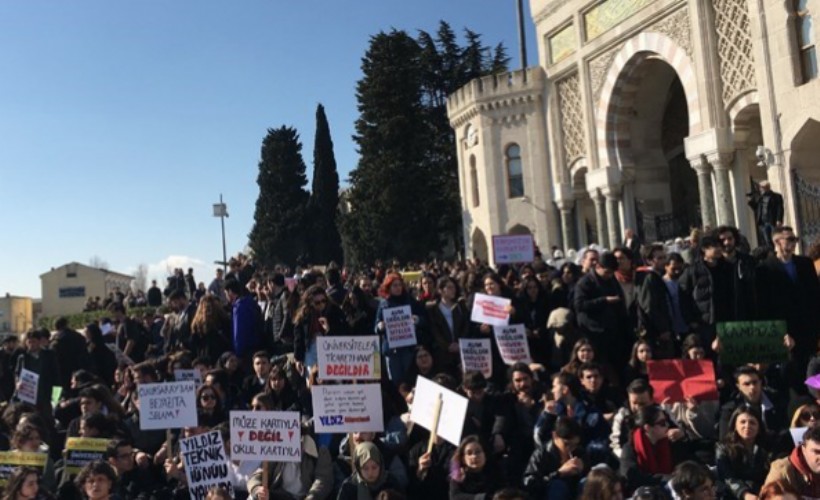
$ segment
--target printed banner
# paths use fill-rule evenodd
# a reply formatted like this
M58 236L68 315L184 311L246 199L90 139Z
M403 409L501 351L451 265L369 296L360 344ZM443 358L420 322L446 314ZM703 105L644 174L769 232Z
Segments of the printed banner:
M459 343L463 371L478 371L482 373L488 380L492 374L492 364L491 339L472 339L460 338Z
M301 462L301 435L300 416L299 412L239 411L230 411L231 460L254 460L278 462Z
M654 398L656 402L660 403L666 400L671 403L678 402L685 402L687 398L692 398L698 401L707 401L718 400L718 395L713 361L707 360L694 360L672 359L670 360L653 360L647 361L647 370L650 384L654 390Z
M26 369L22 368L20 372L17 389L17 398L22 402L29 403L33 405L37 405L37 399L39 378L39 374Z
M460 443L468 402L466 398L436 383L418 375L413 404L411 410L410 420L433 432L436 401L440 395L442 399L441 411L436 434L442 438L456 446Z
M66 471L70 474L76 474L87 464L93 461L100 460L105 460L105 455L108 444L111 440L102 438L85 438L71 437L66 440L65 451L65 463Z
M482 324L486 324L496 326L507 326L510 318L511 300L505 298L476 293L474 298L473 307L471 315L471 321Z
M744 321L740 322L726 322L717 324L717 335L720 341L719 359L723 365L739 365L749 363L775 363L788 361L788 350L784 344L784 338L787 329L785 321Z
M505 364L512 365L519 362L530 363L532 362L528 343L525 328L523 324L503 326L494 326L493 328L496 342L501 356Z
M194 381L197 387L198 386L202 385L202 380L201 371L198 369L174 369L174 378L176 382L185 381Z
M494 235L492 238L494 260L496 264L530 263L534 260L534 245L532 235Z
M388 339L387 344L390 349L395 349L401 347L413 346L417 345L415 328L410 305L383 309L383 316Z
M194 427L198 425L195 391L196 387L194 381L185 381L181 382L173 382L146 384L139 384L138 389L140 404L140 430L163 430L175 428Z
M180 448L189 489L191 500L205 500L210 489L214 487L221 487L228 491L233 496L232 474L229 470L229 465L226 455L220 431L211 431L207 433L180 440Z
M322 433L375 432L384 432L381 389L380 384L371 383L354 385L319 385L311 388L315 432Z
M5 451L0 453L0 487L4 487L15 468L22 467L33 467L39 469L41 475L43 473L47 459L47 454L43 453L39 453L15 451Z
M322 380L375 380L380 379L380 353L378 336L318 336L316 341L319 375Z

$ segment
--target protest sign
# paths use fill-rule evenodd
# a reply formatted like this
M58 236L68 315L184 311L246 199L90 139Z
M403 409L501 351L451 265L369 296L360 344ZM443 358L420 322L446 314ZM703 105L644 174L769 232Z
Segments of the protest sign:
M54 386L52 389L52 394L51 398L52 406L55 407L57 406L61 397L62 393L62 387L60 386Z
M717 333L720 343L720 350L719 355L721 363L727 365L739 365L747 363L776 363L788 360L788 350L784 344L784 337L786 333L786 321L743 321L717 323Z
M233 498L233 486L222 438L220 431L212 431L180 440L180 448L191 500L204 500L207 496L209 490L214 487L221 487L228 491Z
M176 382L183 381L194 381L197 386L202 385L202 378L200 369L174 369L174 378Z
M301 462L301 428L299 412L241 411L230 411L231 460L255 460L281 462Z
M195 385L194 381L183 381L181 382L173 382L146 384L138 384L138 391L140 406L140 430L165 430L174 428L193 427L198 425L196 404Z
M4 487L15 468L22 467L31 467L39 469L41 475L43 473L47 459L47 453L39 453L15 451L5 451L0 453L0 487Z
M422 271L401 271L400 273L404 282L409 284L417 282L421 279Z
M380 353L378 336L319 336L316 340L319 375L322 380L367 380L380 379Z
M66 471L70 474L76 474L87 464L93 461L100 460L105 460L105 453L110 440L102 438L86 438L70 437L66 439L65 452L65 463Z
M489 379L492 374L492 364L491 339L472 339L460 338L459 343L461 356L462 368L463 372L472 371L479 371L483 374L485 378Z
M22 367L19 376L17 391L17 398L22 402L29 403L33 405L37 405L37 399L39 378L39 374L26 369Z
M532 361L526 334L525 328L523 324L503 326L494 326L493 328L496 341L501 357L506 365L511 365L520 362L529 363Z
M382 432L384 428L382 405L382 398L380 384L371 383L354 385L319 385L311 388L314 419L314 428L317 433L378 432Z
M415 423L431 431L435 430L437 435L456 446L460 443L468 402L466 398L436 383L418 375L410 418ZM442 402L440 417L436 426L434 409L440 396Z
M802 444L804 435L808 429L808 427L801 427L797 428L791 428L789 429L791 437L795 446L798 446Z
M647 368L650 384L654 390L654 398L656 402L685 402L688 397L699 401L707 401L718 400L718 395L714 367L710 360L695 360L671 359L669 360L653 360L647 361Z
M474 299L473 307L471 317L471 321L478 323L496 326L506 326L509 322L511 306L511 300L505 298L476 293Z
M493 235L492 239L494 260L496 264L530 263L534 260L534 245L532 235Z
M410 306L406 305L397 307L383 309L383 318L387 334L387 344L390 349L417 345L415 326Z

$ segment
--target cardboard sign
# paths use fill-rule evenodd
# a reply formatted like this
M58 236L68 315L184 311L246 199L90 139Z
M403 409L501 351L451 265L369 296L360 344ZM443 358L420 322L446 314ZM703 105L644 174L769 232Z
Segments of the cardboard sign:
M140 430L163 430L175 428L194 427L198 425L195 391L196 387L193 381L142 384L138 385L138 392L140 403Z
M717 335L720 341L719 359L723 365L740 365L748 363L775 363L788 361L788 350L784 344L784 337L787 329L785 321L745 321L741 322L726 322L717 324Z
M241 411L230 411L231 460L255 460L279 462L301 462L301 429L299 412Z
M800 427L798 428L791 428L789 429L791 437L795 446L800 446L803 442L803 438L805 434L809 427Z
M493 329L496 342L501 356L505 364L512 365L519 362L530 363L532 362L528 343L525 328L523 324L503 326L494 326Z
M404 282L408 284L416 283L420 281L422 276L422 271L401 271L400 273Z
M491 339L471 339L461 338L459 341L460 352L463 372L472 371L478 371L482 373L488 380L492 374L492 362Z
M474 298L473 307L471 315L471 321L482 324L486 324L496 326L507 326L510 318L511 300L506 298L493 296L477 293Z
M654 390L654 400L659 403L665 400L672 403L677 402L685 402L687 398L692 398L698 401L707 401L718 400L718 395L715 376L714 365L710 360L695 360L671 359L669 360L653 360L647 361L647 370L650 384Z
M380 352L378 336L318 336L316 341L319 375L322 380L380 380Z
M29 403L33 405L37 405L37 399L39 378L39 374L26 369L22 367L19 377L17 391L17 398L22 402Z
M194 381L197 387L202 385L202 377L200 369L174 369L174 378L176 382L185 381Z
M387 344L390 349L417 345L415 327L410 306L406 305L397 307L383 309L383 317L387 334Z
M314 428L317 433L378 432L382 432L384 428L382 405L382 398L380 384L370 384L352 385L319 385L311 388L314 419Z
M426 378L418 376L410 418L413 422L433 432L436 402L440 394L442 400L441 412L436 434L456 446L460 443L468 402L466 398Z
M33 467L39 469L41 475L43 473L47 460L47 454L43 453L12 451L0 452L0 486L5 486L14 470L19 467Z
M105 460L105 455L108 444L111 440L102 438L85 438L71 437L66 439L65 452L65 463L66 471L70 474L76 474L87 464L93 461L100 460Z
M209 490L214 487L221 487L228 491L233 498L232 474L227 460L221 433L217 431L211 431L207 433L180 440L180 450L190 493L191 500L204 500L207 496Z
M534 244L532 235L494 235L492 238L494 260L496 264L530 263L534 260Z

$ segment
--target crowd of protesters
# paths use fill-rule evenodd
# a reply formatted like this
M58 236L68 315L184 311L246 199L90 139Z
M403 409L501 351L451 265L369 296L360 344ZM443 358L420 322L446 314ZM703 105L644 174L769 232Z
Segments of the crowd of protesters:
M177 440L218 429L228 443L230 410L300 411L302 424L302 463L271 462L268 475L259 462L231 460L233 493L214 488L207 498L298 499L604 499L820 498L820 395L804 381L820 371L817 354L820 329L820 288L817 247L808 252L812 258L795 255L797 237L788 226L772 230L772 246L749 253L745 239L733 227L719 227L670 244L643 244L628 230L623 246L609 251L593 246L566 255L558 251L525 264L492 268L477 259L455 263L435 261L400 269L397 262L357 270L332 265L310 269L258 268L250 257L239 255L206 286L177 269L162 291L153 281L144 304L161 308L140 317L130 317L127 297L113 294L106 308L109 318L76 331L61 317L53 328L4 339L0 351L0 395L4 404L0 426L0 449L47 453L45 468L17 468L6 483L2 499L190 499ZM324 383L317 368L317 338L326 335L380 335L384 369L381 382L384 433L321 434L313 431L310 388ZM493 338L492 326L470 321L475 293L511 299L510 324L524 324L532 362L506 366L493 341L491 376L461 369L460 338ZM203 377L197 392L198 425L180 430L169 442L164 431L140 429L138 384L173 381L176 369L198 369ZM780 319L788 325L782 337L789 361L772 365L722 363L716 329L719 322ZM428 451L429 432L409 419L417 378L421 375L469 399L459 446L435 436ZM648 360L691 359L714 362L719 400L656 401L647 372ZM68 437L110 438L104 460L90 463L77 475L66 472L63 445ZM394 348L386 340L384 309L409 305L418 345ZM37 405L20 402L18 377L23 368L39 374ZM808 428L796 446L788 430L802 427ZM61 388L60 398L52 405L53 388Z

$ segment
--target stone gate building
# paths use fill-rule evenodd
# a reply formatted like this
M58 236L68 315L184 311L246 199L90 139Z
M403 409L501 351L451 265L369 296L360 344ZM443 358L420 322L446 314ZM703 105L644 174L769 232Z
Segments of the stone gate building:
M540 247L576 248L594 242L611 248L621 241L625 227L637 228L649 241L687 234L689 226L734 224L755 243L757 238L753 216L745 197L754 183L767 178L786 201L786 223L796 226L804 245L820 234L820 89L812 16L820 12L820 0L529 0L537 34L539 66L475 80L448 97L448 113L457 141L465 242L468 254L492 259L491 235L532 233Z

